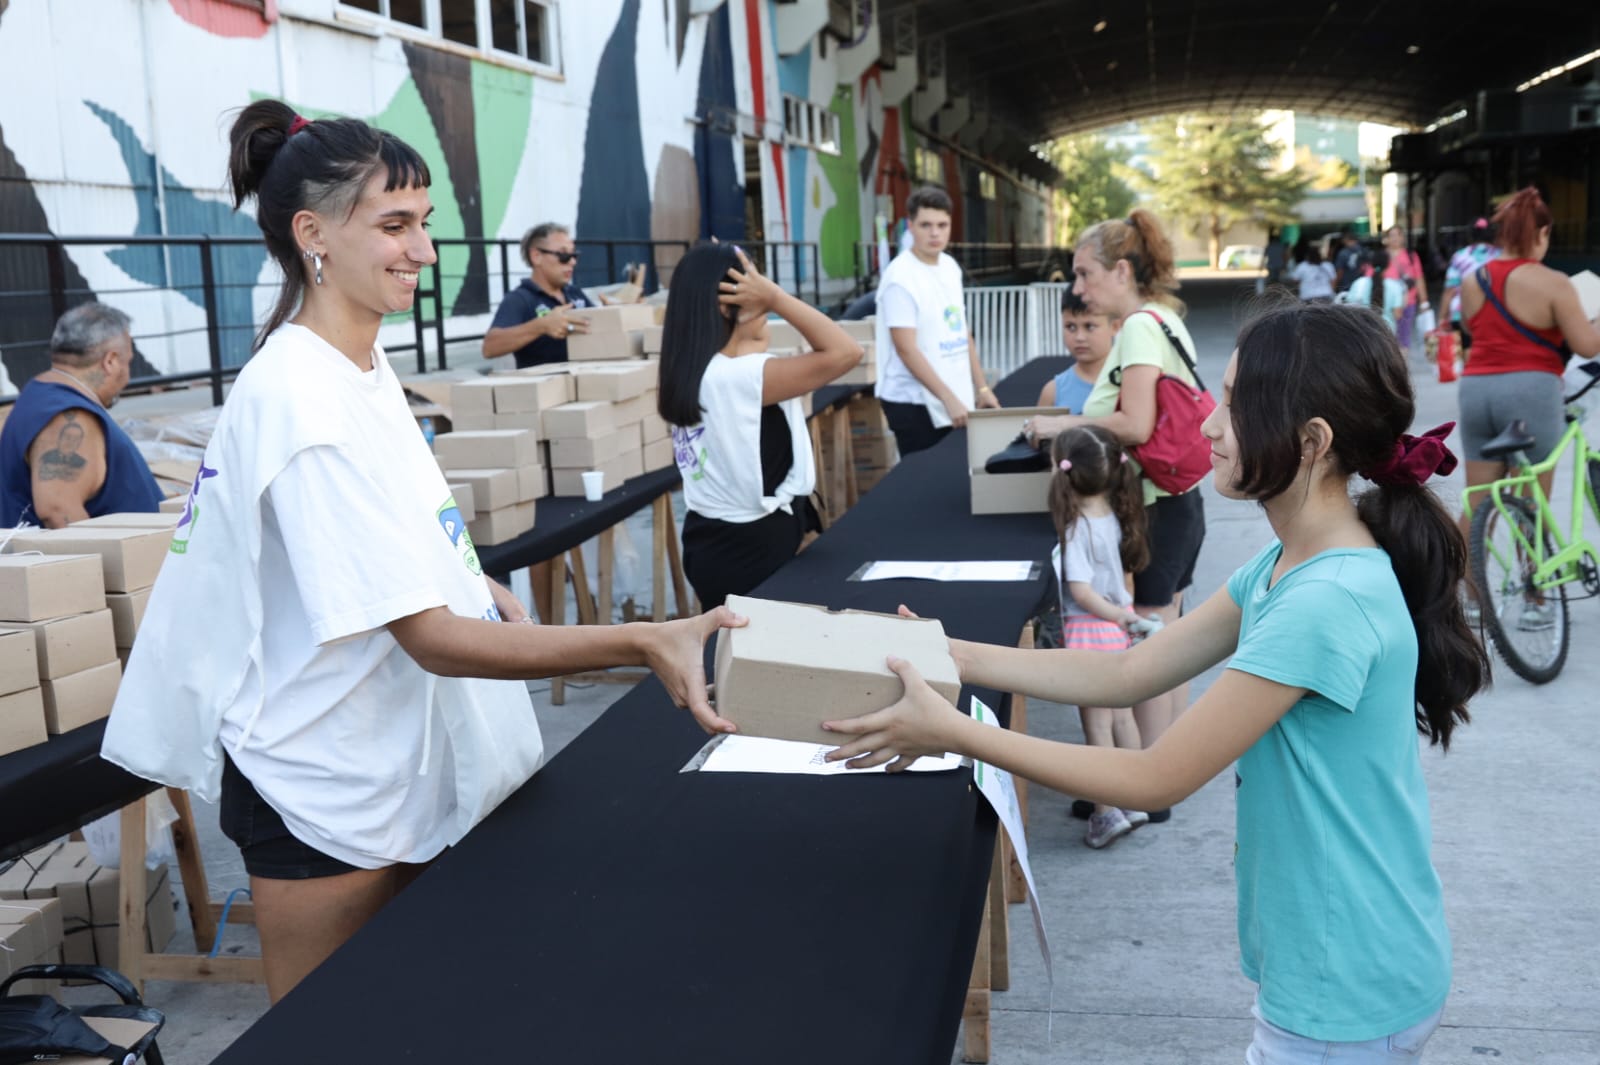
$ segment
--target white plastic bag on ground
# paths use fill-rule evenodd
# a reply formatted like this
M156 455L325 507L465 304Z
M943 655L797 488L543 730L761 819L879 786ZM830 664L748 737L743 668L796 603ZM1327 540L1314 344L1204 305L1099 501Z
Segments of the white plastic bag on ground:
M148 795L145 800L146 866L151 870L176 861L175 848L169 828L178 820L178 813L163 787ZM121 811L115 811L84 826L82 832L91 854L99 865L113 869L120 868L120 831Z

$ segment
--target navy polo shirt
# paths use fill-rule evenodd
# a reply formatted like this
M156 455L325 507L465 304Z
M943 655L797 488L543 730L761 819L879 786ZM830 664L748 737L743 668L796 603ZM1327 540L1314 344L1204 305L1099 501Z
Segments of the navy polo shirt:
M521 284L506 294L493 319L492 328L508 328L518 326L548 314L564 303L574 308L583 308L591 305L580 288L575 285L566 285L559 300L538 287L531 279L524 279ZM514 352L516 367L521 368L543 364L567 362L568 358L566 338L539 337Z

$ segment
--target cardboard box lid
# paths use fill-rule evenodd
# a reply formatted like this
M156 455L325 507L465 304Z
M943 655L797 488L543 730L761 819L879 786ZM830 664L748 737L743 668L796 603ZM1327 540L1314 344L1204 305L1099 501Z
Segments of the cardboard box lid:
M176 513L154 512L156 513L119 513L100 515L69 524L69 528L175 529L181 515Z
M28 622L99 609L104 606L104 562L98 554L0 554L0 616L10 621ZM18 550L13 540L10 550Z
M31 530L16 534L11 540L9 550L18 552L35 550L50 554L100 554L103 564L104 591L131 591L152 585L168 553L174 530L170 527L157 529L72 526L57 530Z
M643 330L656 323L653 308L645 304L624 304L620 305L575 309L568 313L573 317L581 317L588 320L591 334L618 333Z
M715 670L718 712L750 735L818 742L830 740L820 727L822 721L865 713L893 704L903 693L903 685L885 663L891 653L912 662L931 686L953 703L960 695L960 679L941 623L936 619L907 619L892 615L854 611L832 612L822 607L730 595L727 606L751 620L745 628L719 630Z

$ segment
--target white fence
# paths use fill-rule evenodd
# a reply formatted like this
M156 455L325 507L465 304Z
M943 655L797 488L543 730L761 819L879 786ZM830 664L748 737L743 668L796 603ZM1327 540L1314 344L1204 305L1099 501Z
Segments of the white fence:
M965 289L965 301L969 326L975 338L982 367L994 378L1003 377L1036 356L1065 353L1059 308L1062 295L1071 285L1063 283L1038 283L1024 286L1002 286Z

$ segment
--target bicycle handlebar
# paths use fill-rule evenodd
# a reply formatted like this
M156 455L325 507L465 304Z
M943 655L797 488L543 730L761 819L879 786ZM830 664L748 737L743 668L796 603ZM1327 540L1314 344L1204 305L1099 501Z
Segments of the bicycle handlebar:
M1564 398L1564 403L1569 404L1575 402L1600 383L1600 359L1578 363L1577 369L1589 375L1589 381L1576 392Z

